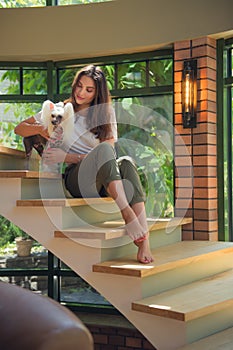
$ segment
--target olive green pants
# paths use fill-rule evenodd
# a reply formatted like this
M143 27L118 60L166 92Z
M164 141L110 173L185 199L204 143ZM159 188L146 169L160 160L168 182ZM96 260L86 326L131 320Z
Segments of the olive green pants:
M122 157L116 160L115 150L109 143L103 142L97 146L80 162L76 164L72 164L67 167L65 171L65 184L66 188L74 198L79 198L104 197L108 196L107 189L110 182L116 180L122 180L126 196L129 204L132 205L136 203L145 201L145 197L136 167L130 157Z

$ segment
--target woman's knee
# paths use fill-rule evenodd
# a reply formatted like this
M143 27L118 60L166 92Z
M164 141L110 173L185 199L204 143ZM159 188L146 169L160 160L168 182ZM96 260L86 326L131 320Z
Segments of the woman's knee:
M133 169L133 171L136 171L136 166L132 158L128 156L124 156L118 159L118 164L120 171L125 172L126 170Z

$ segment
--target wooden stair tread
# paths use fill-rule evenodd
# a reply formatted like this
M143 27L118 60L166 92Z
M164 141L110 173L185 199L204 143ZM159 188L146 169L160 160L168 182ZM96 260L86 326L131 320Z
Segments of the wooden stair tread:
M57 238L75 238L96 239L100 239L105 240L109 239L118 238L126 235L123 221L115 221L117 222L112 221L112 222L97 223L89 226L85 226L60 230L54 232L54 236ZM154 219L148 218L147 220L150 231L154 231L164 229L169 225L169 228L173 226L185 224L191 222L191 218L187 218L181 219L182 218L162 219Z
M35 207L39 207L43 206L50 207L64 207L81 206L85 205L102 204L110 203L114 202L112 198L108 197L104 198L97 197L99 198L58 198L52 199L54 198L48 199L35 199L17 200L16 203L17 206L28 207L32 206Z
M4 155L20 158L25 158L25 152L23 151L11 148L0 145L0 155Z
M223 309L229 307L233 307L233 269L232 269L225 272L176 288L132 303L132 308L133 310L173 319L183 321L190 321Z
M124 226L122 226L123 222L110 222L105 225L103 224L105 223L99 224L91 225L87 228L86 226L77 228L66 229L62 231L55 231L53 235L57 238L75 238L96 239L107 240L109 239L118 238L126 235L125 231Z
M25 170L0 170L0 178L31 178L35 179L44 178L53 179L57 179L61 178L61 174L50 173L37 171Z
M218 349L227 350L232 350L233 348L233 328L229 328L227 329L209 336L193 343L187 345L179 349L182 350L202 350L200 349L209 350L220 350Z
M97 272L121 275L137 277L141 278L156 274L186 265L201 259L209 259L210 256L219 256L233 252L233 244L228 242L193 241L183 241L151 250L155 259L153 263L144 265L140 264L135 261L135 256L130 256L113 260L102 262L93 266L93 271Z

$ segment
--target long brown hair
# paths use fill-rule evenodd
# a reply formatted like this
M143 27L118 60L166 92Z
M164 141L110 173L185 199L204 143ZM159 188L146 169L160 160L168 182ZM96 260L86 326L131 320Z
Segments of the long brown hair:
M93 65L89 65L84 67L76 73L72 85L72 90L70 98L68 100L64 101L65 103L70 102L73 104L74 110L76 113L79 105L75 102L75 91L82 76L86 76L91 78L94 82L96 91L95 95L91 103L90 107L94 108L89 108L87 117L87 125L90 131L95 134L97 138L101 140L109 138L112 138L112 131L110 122L111 116L111 98L109 90L107 86L107 82L104 74L100 67L97 67Z

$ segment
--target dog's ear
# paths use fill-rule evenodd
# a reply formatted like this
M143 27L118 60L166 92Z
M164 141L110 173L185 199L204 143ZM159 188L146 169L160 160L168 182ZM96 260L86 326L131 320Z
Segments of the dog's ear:
M64 120L68 119L69 118L73 118L74 114L74 111L72 103L68 102L65 106L64 109Z
M42 106L42 111L41 118L43 123L46 128L48 128L48 127L50 123L50 121L51 113L54 108L54 104L50 100L46 100L46 102L45 100Z
M50 106L50 111L51 113L54 109L54 105L50 100L49 108Z

